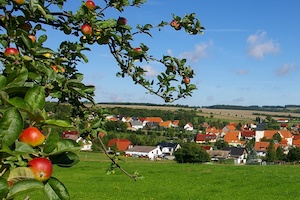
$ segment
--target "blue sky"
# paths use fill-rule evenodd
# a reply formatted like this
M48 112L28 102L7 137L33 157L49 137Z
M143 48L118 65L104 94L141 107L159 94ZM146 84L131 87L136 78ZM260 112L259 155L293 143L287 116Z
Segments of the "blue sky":
M121 13L107 9L106 16L118 18L120 16L127 18L128 24L134 27L138 24L144 24L149 23L154 25L164 21L172 21L171 13L181 16L190 13L195 13L200 20L201 25L205 27L204 35L191 36L183 31L175 31L168 27L159 32L153 31L153 38L145 36L138 37L133 43L137 45L142 42L150 47L149 53L160 59L165 54L188 59L188 64L194 69L196 76L190 81L198 87L191 97L174 102L174 104L179 104L193 106L207 106L219 104L251 106L300 104L300 55L300 30L299 26L300 18L300 1L290 0L285 1L279 0L250 1L230 0L225 1L215 0L206 1L202 0L150 0L140 8L130 8ZM86 64L80 64L78 69L85 75L84 83L96 85L96 102L136 102L164 104L163 100L158 97L147 94L141 86L133 84L130 78L119 78L114 75L118 72L118 67L106 46L90 46L92 51L86 53L90 61ZM149 75L155 75L164 69L159 66L151 63L141 65L149 70ZM103 1L95 0L100 6ZM76 6L73 0L71 6Z

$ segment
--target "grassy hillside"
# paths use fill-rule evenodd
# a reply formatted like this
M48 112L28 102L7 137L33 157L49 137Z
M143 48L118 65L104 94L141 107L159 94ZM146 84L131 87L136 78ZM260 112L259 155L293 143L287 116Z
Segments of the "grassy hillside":
M156 200L171 199L187 199L224 200L241 199L245 200L280 199L298 199L300 193L298 180L300 179L299 166L295 165L251 166L246 166L207 164L179 164L172 162L155 162L133 158L125 158L124 162L120 162L123 167L132 173L137 170L143 178L136 181L130 179L118 170L115 175L106 175L105 171L109 165L108 159L99 154L91 153L81 153L82 161L73 167L67 169L55 167L53 176L59 178L66 186L69 190L72 200L96 200L100 199L111 200L126 200L130 199L135 200L147 200L152 199ZM32 200L40 200L42 193L37 191L33 194L31 194Z

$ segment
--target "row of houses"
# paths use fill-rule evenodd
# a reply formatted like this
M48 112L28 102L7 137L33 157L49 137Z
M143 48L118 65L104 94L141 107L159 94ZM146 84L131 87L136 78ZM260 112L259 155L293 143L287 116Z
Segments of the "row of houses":
M156 146L133 146L129 140L125 139L111 139L108 144L108 151L111 151L111 148L115 145L119 151L124 152L125 156L144 158L147 158L151 160L154 160L162 158L171 160L175 159L173 153L182 147L177 143L172 143L166 142L160 143ZM212 146L200 146L205 149L210 156L212 161L219 161L223 160L232 159L235 164L246 164L247 152L245 148L237 147L225 147L220 150L213 150Z
M179 126L179 120L170 120L162 121L164 120L160 117L148 117L144 118L132 117L124 117L108 116L107 119L111 121L121 121L127 124L128 130L136 131L137 130L146 128L155 128L159 127L168 128L178 128ZM186 130L190 131L194 130L194 129L193 125L189 122L183 127Z
M174 159L174 155L173 157L174 152L178 150L178 149L182 147L177 143L173 143L165 142L160 143L156 146L133 146L131 142L127 139L123 139L117 138L109 141L107 147L108 145L108 152L109 152L113 151L113 147L116 146L118 151L125 152L123 153L127 156L134 157L143 157L151 159L149 160L154 160L159 158Z

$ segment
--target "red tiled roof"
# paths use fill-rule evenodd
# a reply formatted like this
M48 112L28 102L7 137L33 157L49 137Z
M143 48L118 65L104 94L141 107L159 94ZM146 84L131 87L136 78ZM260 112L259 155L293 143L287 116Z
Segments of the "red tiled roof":
M293 145L297 147L300 147L300 140L298 138L297 140L293 140Z
M115 143L116 145L118 149L118 150L123 151L127 150L127 149L131 143L129 140L125 139L121 139L117 138L118 139L113 139L109 141L107 146L110 147L114 145Z
M233 131L237 129L236 128L234 125L230 124L225 127L227 127L229 131Z
M294 135L293 138L293 140L300 140L300 135Z
M216 135L212 133L210 134L197 134L196 139L196 141L200 141L211 140L216 139Z
M214 134L222 132L221 130L217 129L214 127L210 128L206 128L205 132L206 130L206 133L216 133Z
M244 130L241 132L241 136L246 137L254 137L255 135L255 131L253 130Z
M239 138L239 131L229 131L225 134L224 139L224 141L230 143L232 143L234 140L234 142L238 142L240 141Z
M264 137L267 139L272 139L274 134L278 133L278 130L264 130Z
M163 122L162 118L160 117L147 117L147 119L146 117L144 121L151 122L159 122L157 123L162 122Z
M280 130L280 134L284 137L282 138L292 138L293 135L292 134L289 130Z

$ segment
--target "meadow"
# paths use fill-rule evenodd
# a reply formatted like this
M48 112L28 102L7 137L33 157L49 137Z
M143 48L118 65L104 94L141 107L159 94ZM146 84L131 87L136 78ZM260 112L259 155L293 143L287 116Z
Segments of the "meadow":
M172 161L153 161L143 160L136 158L124 158L120 163L128 172L132 173L137 170L142 177L136 181L131 179L117 169L115 174L106 175L106 171L111 162L103 155L99 153L80 153L81 161L76 165L70 168L54 168L53 176L62 181L68 189L72 200L96 200L100 199L109 200L156 200L168 199L213 200L217 199L228 200L237 200L241 199L245 200L274 199L300 199L300 165L280 165L258 166L249 165L245 166L213 164L179 164ZM30 194L31 199L42 200L42 192L37 191ZM25 196L16 198L17 199L24 199Z

